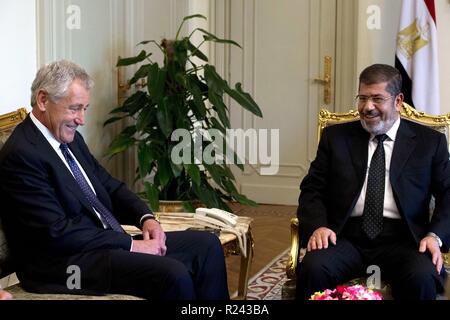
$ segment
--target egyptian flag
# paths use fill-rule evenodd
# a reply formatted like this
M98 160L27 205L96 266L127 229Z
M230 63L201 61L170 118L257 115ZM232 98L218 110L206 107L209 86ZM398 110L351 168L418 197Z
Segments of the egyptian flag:
M438 68L438 54L436 20L434 0L403 0L402 7L399 30L397 37L397 45L395 66L402 73L403 81L403 92L405 96L405 101L419 110L429 114L438 115L440 111L439 79Z

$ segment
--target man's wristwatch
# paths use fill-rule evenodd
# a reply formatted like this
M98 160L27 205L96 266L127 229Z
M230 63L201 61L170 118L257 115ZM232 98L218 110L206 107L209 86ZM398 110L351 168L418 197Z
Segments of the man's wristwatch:
M152 214L147 214L142 218L141 219L140 223L142 227L144 223L147 220L152 219L156 221L157 221L154 215Z
M426 235L429 236L430 236L434 238L437 242L439 247L442 247L442 242L440 238L435 233L431 232L430 232Z

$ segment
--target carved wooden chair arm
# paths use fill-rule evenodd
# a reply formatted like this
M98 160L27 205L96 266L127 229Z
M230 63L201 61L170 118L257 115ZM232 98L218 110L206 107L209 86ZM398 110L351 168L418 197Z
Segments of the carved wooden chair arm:
M296 271L300 249L300 244L299 225L299 221L297 217L291 218L291 248L288 257L286 268L286 272L288 279L296 279Z

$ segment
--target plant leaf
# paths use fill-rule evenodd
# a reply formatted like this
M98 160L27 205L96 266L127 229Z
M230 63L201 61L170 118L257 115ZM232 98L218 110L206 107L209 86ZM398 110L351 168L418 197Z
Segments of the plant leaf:
M183 167L185 167L187 174L191 177L193 182L198 186L200 186L201 179L200 176L200 171L197 165L193 164L187 164Z
M204 75L209 89L216 93L220 96L223 94L223 91L230 90L232 89L228 86L228 84L216 71L214 66L209 65L205 65L204 68Z
M154 184L150 184L147 180L144 184L145 189L147 198L149 202L150 208L151 210L155 212L159 211L159 190Z
M195 212L195 209L191 201L183 201L182 203L183 207L185 210L185 212L189 212L191 213Z
M162 100L158 106L156 113L157 118L159 126L161 130L167 139L170 135L171 135L173 130L173 126L172 117L168 106L166 102L166 100Z
M259 205L254 201L249 199L244 195L237 193L232 193L231 196L240 203L246 205L255 207Z
M188 49L191 53L192 55L197 57L202 60L206 62L208 62L208 59L206 55L199 50L199 48L195 47L189 40L188 42Z
M226 134L226 130L215 117L212 117L208 119L212 122L212 127L219 130L221 132L225 135Z
M192 77L188 77L188 84L190 91L192 94L193 98L197 111L196 115L198 119L196 120L202 120L206 115L206 107L204 102L202 93L200 89L197 85L195 81L190 78Z
M134 144L136 140L128 135L122 133L117 136L114 139L111 143L106 152L106 156L112 156L116 154L124 151L130 147Z
M138 147L138 157L139 171L139 175L141 178L145 178L148 174L150 171L151 167L151 163L153 160L149 145L148 147L145 142L141 142Z
M201 18L205 20L207 20L207 18L203 15L199 14L196 14L192 15L186 16L183 18L183 22L184 21L194 18Z
M204 180L200 185L200 186L195 185L195 184L192 186L194 193L207 207L212 208L216 208L220 205L218 200L219 196L214 191L206 180Z
M183 165L181 164L176 164L171 161L170 162L170 163L173 175L176 178L180 177L181 174L183 169Z
M136 124L136 128L138 132L143 132L147 126L151 123L152 119L154 116L154 107L145 107L139 114L137 118Z
M122 112L126 113L130 116L134 116L133 115L140 110L145 108L148 104L149 102L147 94L145 92L138 90L133 94L125 100L121 107L115 109L113 113Z
M212 41L220 43L231 44L239 47L240 48L242 47L236 42L232 40L224 39L219 38L213 34L201 28L197 28L196 30L198 30L207 35L205 36L204 37L205 41Z
M237 83L235 87L235 89L227 90L226 91L230 96L244 108L259 117L262 117L262 113L258 105L248 93L243 91L241 85L241 83Z
M109 124L113 123L124 118L124 117L123 117L116 116L112 117L105 121L103 124L104 127L108 125Z
M157 104L164 96L165 92L164 88L166 79L167 72L164 70L159 68L158 64L156 62L150 66L148 77L148 88L149 94L153 102Z
M142 50L137 56L126 58L118 59L118 61L116 65L116 67L122 66L126 66L138 63L142 61L148 57L151 56L152 53L147 54L145 50Z
M213 105L214 109L216 110L219 117L222 123L226 128L230 128L231 124L229 119L228 112L224 103L223 104L222 96L220 96L213 92L209 92L209 99Z
M222 186L221 178L222 174L222 171L219 165L215 164L207 165L209 164L203 164L206 169L213 179L217 185Z
M143 64L128 82L129 85L131 85L137 82L139 79L147 77L150 70L150 64L145 64L144 66Z
M167 184L170 180L172 176L172 170L170 165L170 161L167 157L163 157L159 159L158 158L157 170L155 178L157 177L162 187L166 186Z

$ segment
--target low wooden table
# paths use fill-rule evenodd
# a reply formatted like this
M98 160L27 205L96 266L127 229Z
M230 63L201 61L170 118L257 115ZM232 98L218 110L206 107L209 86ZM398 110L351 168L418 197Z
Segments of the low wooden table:
M225 231L220 232L219 238L223 247L225 256L234 255L240 255L240 269L237 296L231 298L238 300L242 300L246 298L249 276L253 254L254 241L252 236L251 229L252 218L240 216L238 217L237 226L245 233L247 240L246 252L243 254L236 235ZM180 231L192 228L199 228L203 227L195 221L192 213L157 213L156 216L162 227L165 232ZM123 226L126 232L132 235L140 234L141 230L133 226Z

